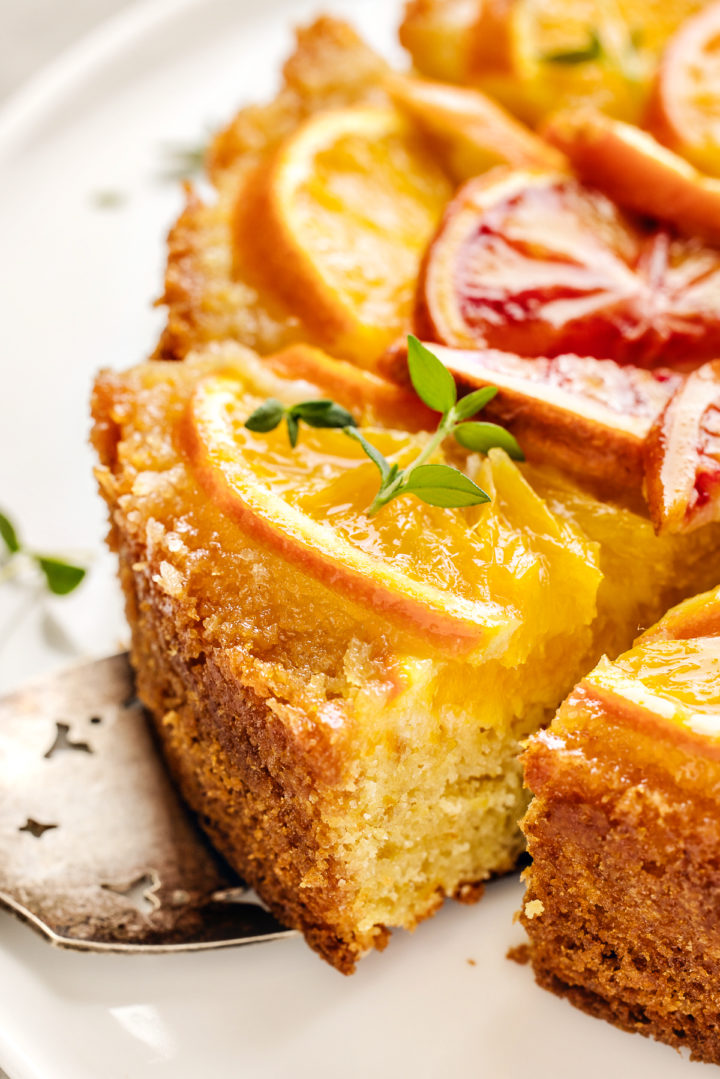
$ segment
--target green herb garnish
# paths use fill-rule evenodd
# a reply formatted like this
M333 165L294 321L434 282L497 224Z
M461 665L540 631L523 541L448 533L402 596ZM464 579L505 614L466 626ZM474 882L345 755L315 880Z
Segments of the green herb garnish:
M56 556L44 555L27 548L20 541L16 527L6 515L0 512L0 535L6 547L6 557L3 562L0 580L9 578L18 564L18 560L24 557L35 565L40 571L50 592L56 595L65 595L73 591L81 582L87 573L85 569Z
M117 209L127 201L127 197L123 192L118 190L107 189L105 190L98 190L92 193L92 199L94 206L98 209Z
M338 428L358 443L380 473L380 487L366 513L370 518L394 498L411 493L427 504L447 508L457 508L489 502L491 497L464 473L449 465L427 463L443 440L451 434L464 448L485 453L494 447L501 447L515 460L524 460L523 454L515 438L503 428L495 424L468 420L489 403L498 391L496 387L483 387L458 400L455 380L441 361L414 336L408 335L408 366L411 382L420 399L430 408L441 413L438 428L414 462L403 469L389 460L363 436L350 412L330 400L309 401L287 407L274 398L267 400L252 413L244 425L251 431L265 433L277 428L285 418L291 447L297 445L300 421L312 427Z
M305 402L286 407L278 400L270 398L255 410L245 423L246 428L255 432L266 433L274 429L285 419L290 443L293 448L297 445L299 434L299 424L302 420L309 426L317 428L346 428L356 426L354 418L349 412L331 400L325 399Z
M550 52L544 54L539 58L542 62L554 64L573 65L597 60L605 53L603 43L597 31L593 27L589 33L589 39L587 45L580 48Z

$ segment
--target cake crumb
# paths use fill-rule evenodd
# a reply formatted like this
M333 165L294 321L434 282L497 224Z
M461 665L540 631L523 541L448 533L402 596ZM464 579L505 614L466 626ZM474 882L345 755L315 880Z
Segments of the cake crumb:
M543 914L544 912L544 906L542 901L536 899L525 903L524 910L525 917L530 920Z
M466 961L468 965L474 967L478 964L476 964L476 960L472 958L468 958Z
M510 948L506 954L506 958L520 965L527 965L530 960L530 955L528 943L520 943L522 944Z

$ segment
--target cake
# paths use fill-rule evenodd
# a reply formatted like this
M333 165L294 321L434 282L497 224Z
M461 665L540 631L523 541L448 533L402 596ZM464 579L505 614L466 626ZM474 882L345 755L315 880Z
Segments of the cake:
M693 1058L720 1064L718 968L720 957L717 911L720 898L718 791L720 780L720 588L675 607L614 663L605 658L573 689L547 730L533 736L524 756L525 779L534 797L523 824L533 865L525 872L527 888L522 919L530 938L530 953L538 983L590 1013L675 1046L689 1048Z
M396 928L412 929L449 898L476 900L488 879L513 869L525 844L518 823L529 803L519 758L525 740L546 726L573 685L642 679L624 650L671 605L720 581L720 454L717 442L716 300L720 263L702 204L688 236L686 214L652 221L614 192L596 190L571 170L584 159L566 124L554 144L521 122L576 94L593 107L601 89L617 114L631 120L646 89L606 62L606 44L592 28L589 78L577 82L577 58L547 77L536 59L522 68L516 35L529 31L536 45L557 47L554 22L517 19L525 3L410 3L401 34L422 73L397 74L343 23L323 17L301 31L274 102L243 108L209 144L205 194L188 185L186 207L171 231L164 294L168 320L152 360L123 373L101 372L94 387L92 435L125 597L138 687L175 781L213 843L284 924L299 929L316 952L346 974ZM378 486L421 457L429 471L480 495L461 505L436 490L377 503ZM511 77L476 79L494 19L503 21ZM459 391L488 407L465 438L441 437ZM695 0L669 5L640 49L648 65ZM444 405L419 390L408 353L424 347L409 331L426 338ZM610 146L631 142L646 175L659 175L654 141L612 121ZM558 719L527 751L532 786L553 746ZM549 882L547 901L530 893L525 916L532 928L563 902ZM562 780L541 794L526 820L530 839L546 798L562 795ZM641 844L646 824L637 816L632 842ZM704 181L690 170L684 192ZM623 157L606 174L615 182Z
M647 518L597 500L552 471L515 464L502 450L463 456L462 465L494 498L488 505L455 510L428 507L412 497L398 499L370 522L362 510L372 497L375 469L341 432L304 429L294 452L281 430L258 436L242 426L257 404L268 396L286 402L322 397L331 384L336 396L349 368L311 350L260 359L228 342L190 355L180 364L146 363L124 374L103 373L95 385L93 438L100 457L99 484L111 512L111 543L119 554L140 697L153 718L171 770L214 844L285 924L299 928L326 959L347 972L369 948L383 946L391 927L412 928L447 897L476 898L486 878L512 868L523 846L517 823L526 803L517 759L521 740L548 720L561 698L602 651L616 652L673 600L720 574L715 528L684 537L656 536ZM353 368L345 396L370 440L400 458L429 435L407 433L407 392ZM286 376L302 367L315 385Z

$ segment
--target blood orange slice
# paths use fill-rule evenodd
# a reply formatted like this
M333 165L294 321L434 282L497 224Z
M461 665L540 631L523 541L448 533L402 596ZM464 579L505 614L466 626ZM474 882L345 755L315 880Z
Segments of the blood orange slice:
M499 391L484 409L484 416L507 427L518 439L528 460L550 464L603 498L617 501L642 511L645 505L642 493L644 443L652 425L665 406L675 388L682 382L682 376L668 371L655 372L592 357L570 355L530 358L492 350L458 350L435 345L432 350L452 373L462 390L494 385Z
M712 521L720 520L720 360L703 365L677 389L651 430L646 443L646 490L652 518L657 531L686 532Z
M720 354L720 321L717 316L717 298L720 287L720 251L625 215L604 195L566 176L497 169L464 185L450 205L427 255L420 285L417 316L418 334L457 348L490 347L525 355L558 355L564 353L596 356L645 367L682 364L692 366Z

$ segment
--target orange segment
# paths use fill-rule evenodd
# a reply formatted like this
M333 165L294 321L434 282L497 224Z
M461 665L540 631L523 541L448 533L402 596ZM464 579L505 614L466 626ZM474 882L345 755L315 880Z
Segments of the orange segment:
M321 113L308 120L283 143L268 165L262 167L237 209L238 240L249 247L258 273L311 329L338 354L367 366L407 326L414 286L423 251L451 191L449 182L406 119L393 109L357 107Z
M388 80L388 88L396 104L402 109L431 136L435 138L451 173L456 180L463 181L498 164L549 170L563 170L567 164L565 157L489 97L479 91L427 80L397 75Z
M651 640L674 640L701 637L720 637L720 585L711 591L689 598L673 608L657 623L638 638L636 644Z
M720 3L715 2L682 25L664 53L653 85L646 124L657 138L701 169L720 176Z
M201 381L194 392L184 426L185 445L200 484L213 501L244 530L333 589L391 619L435 646L481 658L497 654L505 662L517 662L543 633L591 621L599 579L594 549L575 529L554 515L531 489L513 463L499 450L487 458L470 457L464 467L494 497L491 504L459 511L428 507L409 495L395 500L370 520L364 514L378 486L378 473L356 443L339 431L303 428L298 446L292 451L284 429L257 436L244 427L244 420L261 401L256 391L234 379L210 376ZM369 428L365 434L389 458L402 466L415 457L427 436ZM525 628L525 620L534 627L530 636Z
M546 136L568 156L581 178L597 187L627 209L671 223L684 232L720 243L720 181L704 176L683 159L656 141L651 134L633 125L612 119L598 112L583 109L559 114L551 119L545 130Z

